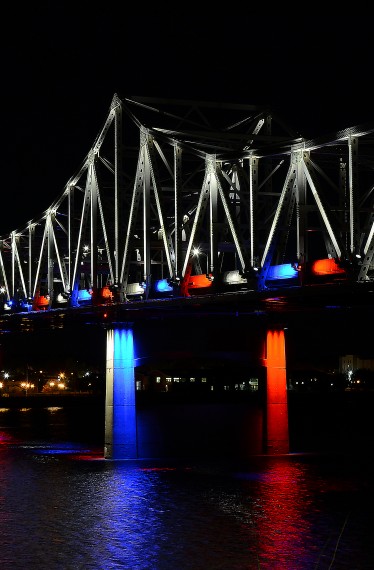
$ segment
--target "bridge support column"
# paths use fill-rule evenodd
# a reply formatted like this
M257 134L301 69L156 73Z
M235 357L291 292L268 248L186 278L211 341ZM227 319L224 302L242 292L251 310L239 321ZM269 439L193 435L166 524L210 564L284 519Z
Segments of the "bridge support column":
M105 440L104 457L108 459L130 459L137 458L137 440L136 417L135 384L134 361L134 346L133 331L131 326L115 326L107 331L106 362L106 391L105 414Z
M285 341L284 329L279 330L268 330L266 340L266 366L267 370L266 393L266 431L265 442L266 452L270 454L282 454L289 453L288 401L287 394L286 364Z

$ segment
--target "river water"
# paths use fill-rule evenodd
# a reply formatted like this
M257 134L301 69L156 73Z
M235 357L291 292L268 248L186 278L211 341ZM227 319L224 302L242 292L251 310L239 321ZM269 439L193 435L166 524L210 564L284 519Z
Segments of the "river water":
M359 455L300 453L281 456L256 456L244 461L197 460L190 459L111 461L103 459L102 418L95 410L74 412L63 407L50 407L37 410L26 408L12 410L0 408L0 570L58 569L199 570L361 570L374 568L374 512L373 469L369 456Z

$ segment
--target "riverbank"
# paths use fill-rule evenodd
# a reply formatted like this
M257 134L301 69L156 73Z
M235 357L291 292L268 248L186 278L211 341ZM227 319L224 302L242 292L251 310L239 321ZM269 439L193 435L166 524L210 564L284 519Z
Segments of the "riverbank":
M30 407L35 408L54 407L69 406L67 407L104 406L105 402L103 394L81 393L72 393L47 394L42 393L25 395L9 396L0 396L0 408L26 408Z

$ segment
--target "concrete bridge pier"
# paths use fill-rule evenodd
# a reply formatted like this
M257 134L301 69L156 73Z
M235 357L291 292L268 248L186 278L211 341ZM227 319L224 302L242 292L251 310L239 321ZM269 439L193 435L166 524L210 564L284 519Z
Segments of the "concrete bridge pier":
M104 458L109 459L138 459L137 417L136 404L135 361L135 349L134 336L132 324L114 324L107 330L106 349L106 385ZM267 370L266 377L266 395L264 433L264 453L277 455L289 453L288 399L287 394L285 336L283 329L271 328L266 333L264 363Z
M105 413L105 432L104 455L105 459L132 459L137 458L137 424L136 420L135 379L134 366L135 366L133 329L131 324L114 324L107 330L106 351L106 390Z
M265 365L267 369L266 380L266 407L265 414L266 418L265 435L265 453L278 455L289 453L288 401L287 392L286 364L285 335L283 329L268 329L266 336L266 350Z

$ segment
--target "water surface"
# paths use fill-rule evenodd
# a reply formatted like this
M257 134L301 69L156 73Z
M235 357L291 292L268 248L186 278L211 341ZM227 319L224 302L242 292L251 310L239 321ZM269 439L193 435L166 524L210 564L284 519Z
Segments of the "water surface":
M112 461L103 459L102 424L89 414L80 413L80 431L77 416L65 408L48 408L41 410L1 410L0 416L0 570L29 569L118 569L141 570L165 569L222 570L303 570L322 569L370 570L374 569L373 471L369 457L336 455L292 454L278 457L255 456L245 461L196 460L189 458L182 460L164 459Z

